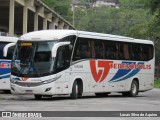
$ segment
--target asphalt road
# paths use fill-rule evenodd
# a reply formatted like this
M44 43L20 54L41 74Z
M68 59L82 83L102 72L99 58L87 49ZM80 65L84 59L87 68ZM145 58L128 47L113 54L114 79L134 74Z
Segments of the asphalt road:
M41 100L35 100L33 95L18 95L20 96L9 94L3 94L1 91L0 98L0 111L160 111L160 89L152 89L152 90L145 92L141 93L136 97L123 97L121 94L115 93L110 94L108 97L100 98L97 97L93 94L87 94L81 99L73 100L68 96L55 96L51 98L44 98ZM119 117L121 118L114 118L114 120L120 120L124 119L127 120L132 118L125 118ZM145 118L145 120L149 120L154 119L152 120L160 119L158 118ZM61 118L63 119L68 119L66 120L75 119L80 119L82 118ZM88 120L92 119L93 120L97 118L88 118ZM57 120L62 119L60 118L56 118ZM102 119L107 119L105 118L99 118ZM142 119L140 118L136 118L136 119Z

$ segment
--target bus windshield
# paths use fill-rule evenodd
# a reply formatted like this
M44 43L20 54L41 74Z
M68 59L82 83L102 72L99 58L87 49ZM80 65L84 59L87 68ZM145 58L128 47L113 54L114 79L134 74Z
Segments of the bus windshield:
M56 42L58 41L48 41L42 42L44 41L34 42L25 42L19 41L17 44L15 49L13 58L12 63L12 74L17 76L24 77L35 77L47 75L51 74L53 71L53 67L55 59L51 57L52 49Z

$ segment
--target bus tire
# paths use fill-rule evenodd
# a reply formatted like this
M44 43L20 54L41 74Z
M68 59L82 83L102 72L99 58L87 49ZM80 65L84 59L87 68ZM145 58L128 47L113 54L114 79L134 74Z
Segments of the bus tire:
M138 89L139 89L137 81L133 80L131 86L131 88L129 94L131 97L134 97L138 95Z
M77 99L78 97L78 85L76 80L73 84L72 91L71 95L70 95L72 99Z
M78 93L78 98L82 98L82 93Z
M134 97L138 95L138 91L139 87L138 86L138 82L135 80L133 80L131 84L131 87L129 92L123 92L122 95L125 96Z
M37 100L41 100L42 99L42 95L34 95L35 99Z

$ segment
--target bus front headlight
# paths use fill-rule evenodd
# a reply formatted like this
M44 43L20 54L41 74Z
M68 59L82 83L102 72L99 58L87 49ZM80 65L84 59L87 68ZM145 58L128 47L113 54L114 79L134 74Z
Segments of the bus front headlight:
M17 82L17 81L11 78L10 77L10 82L14 84Z
M46 80L41 82L43 84L47 84L55 81L61 77L61 76L61 75L54 78Z

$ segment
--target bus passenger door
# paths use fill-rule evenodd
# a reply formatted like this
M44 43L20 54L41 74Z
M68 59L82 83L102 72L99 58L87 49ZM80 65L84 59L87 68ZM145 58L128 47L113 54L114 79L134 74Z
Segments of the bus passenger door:
M69 79L69 72L68 74L70 58L69 55L69 45L63 45L65 46L60 46L57 51L57 55L56 57L55 64L54 68L56 73L56 77L58 78L55 82L55 92L58 94L66 94L68 93Z

